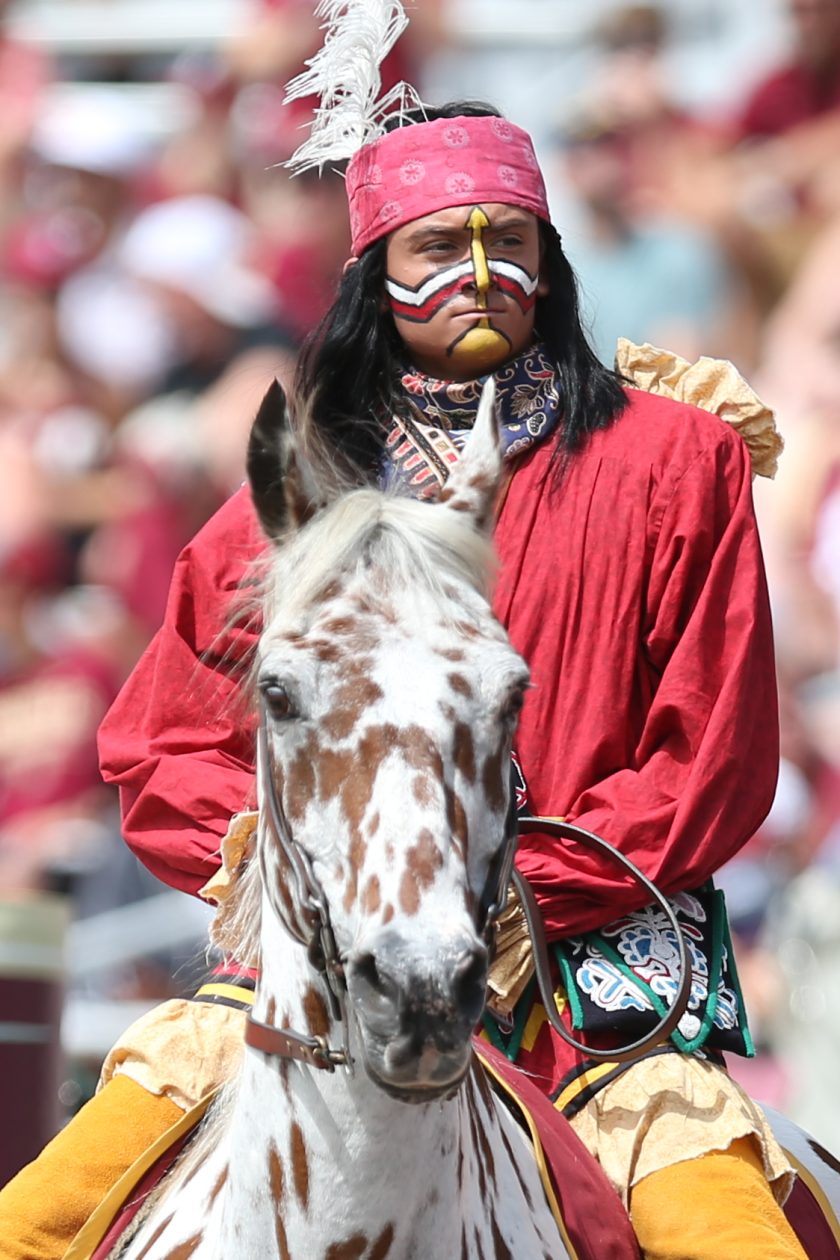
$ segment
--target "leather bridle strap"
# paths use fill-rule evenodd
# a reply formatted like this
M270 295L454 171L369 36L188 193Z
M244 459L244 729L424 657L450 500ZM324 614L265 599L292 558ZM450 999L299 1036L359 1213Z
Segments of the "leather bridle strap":
M535 816L519 816L519 834L537 832L574 840L614 860L644 888L650 900L656 903L665 915L676 940L679 956L680 985L670 1008L650 1033L627 1045L607 1050L596 1049L575 1039L562 1022L555 998L548 950L542 918L531 886L521 872L514 868L512 878L522 905L531 941L536 976L542 1002L551 1026L564 1041L589 1058L598 1062L632 1062L668 1039L687 1008L692 989L693 977L684 935L672 907L666 898L632 861L602 838L584 829L558 819Z
M290 935L306 948L310 962L323 974L331 1016L342 1025L342 1049L331 1049L322 1038L305 1036L290 1029L277 1029L262 1023L249 1014L246 1019L246 1044L268 1055L290 1058L332 1071L337 1064L353 1069L353 1060L350 1053L344 970L331 925L327 900L312 871L308 856L295 841L276 791L269 746L268 717L265 699L261 697L259 726L257 736L257 764L264 805L263 816L274 841L285 856L295 887L295 903L306 925L303 931L285 916L283 922Z
M344 1051L331 1049L323 1037L309 1037L287 1029L279 1029L261 1022L249 1014L246 1018L245 1043L265 1055L295 1060L316 1068L333 1072L336 1066L344 1066L349 1062Z

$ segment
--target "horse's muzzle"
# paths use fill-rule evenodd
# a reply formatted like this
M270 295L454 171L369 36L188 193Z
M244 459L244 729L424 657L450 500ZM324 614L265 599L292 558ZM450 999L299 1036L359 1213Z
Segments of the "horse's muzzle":
M372 1079L391 1092L417 1102L456 1087L470 1062L470 1037L484 1009L488 961L487 948L476 938L463 937L451 938L434 958L406 961L410 953L395 932L377 942L378 948L350 959L347 968L348 991L361 1038L365 1062Z

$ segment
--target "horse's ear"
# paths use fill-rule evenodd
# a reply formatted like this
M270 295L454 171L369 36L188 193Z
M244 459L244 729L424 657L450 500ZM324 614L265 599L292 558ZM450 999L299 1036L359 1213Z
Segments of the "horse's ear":
M498 426L495 409L495 382L490 376L483 388L475 424L457 462L454 466L438 500L451 510L472 515L479 528L488 529L492 526L495 505L502 474L502 460Z
M300 527L322 506L309 483L297 453L290 424L286 396L279 382L275 378L264 397L251 430L246 459L247 474L255 507L263 530L269 539L275 539L289 530Z

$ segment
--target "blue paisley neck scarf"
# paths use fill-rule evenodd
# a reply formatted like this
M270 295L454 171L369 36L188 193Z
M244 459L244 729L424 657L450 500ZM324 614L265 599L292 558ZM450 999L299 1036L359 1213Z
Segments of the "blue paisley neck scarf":
M485 377L465 382L440 381L410 369L402 374L401 383L413 406L414 416L394 418L386 439L382 481L390 488L398 488L417 498L434 498L446 480L473 425ZM504 460L509 461L551 436L562 418L562 400L556 367L539 342L495 372L500 433Z

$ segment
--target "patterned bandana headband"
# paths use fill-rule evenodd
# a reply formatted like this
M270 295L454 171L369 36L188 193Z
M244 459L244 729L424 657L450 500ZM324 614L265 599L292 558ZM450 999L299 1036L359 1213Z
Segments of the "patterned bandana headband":
M314 15L322 20L323 45L306 63L306 69L287 84L286 101L317 97L310 134L285 164L294 174L349 159L346 175L353 252L358 257L369 244L408 223L442 209L496 203L518 207L550 222L544 183L529 135L519 127L498 116L444 118L404 125L407 115L423 116L425 109L413 87L403 82L382 94L381 64L409 24L402 0L318 0Z
M504 119L493 117L461 117L417 123L398 128L363 146L351 159L346 174L353 252L358 257L369 244L404 225L436 211L458 206L498 203L520 207L550 222L545 187L530 137L524 130Z

